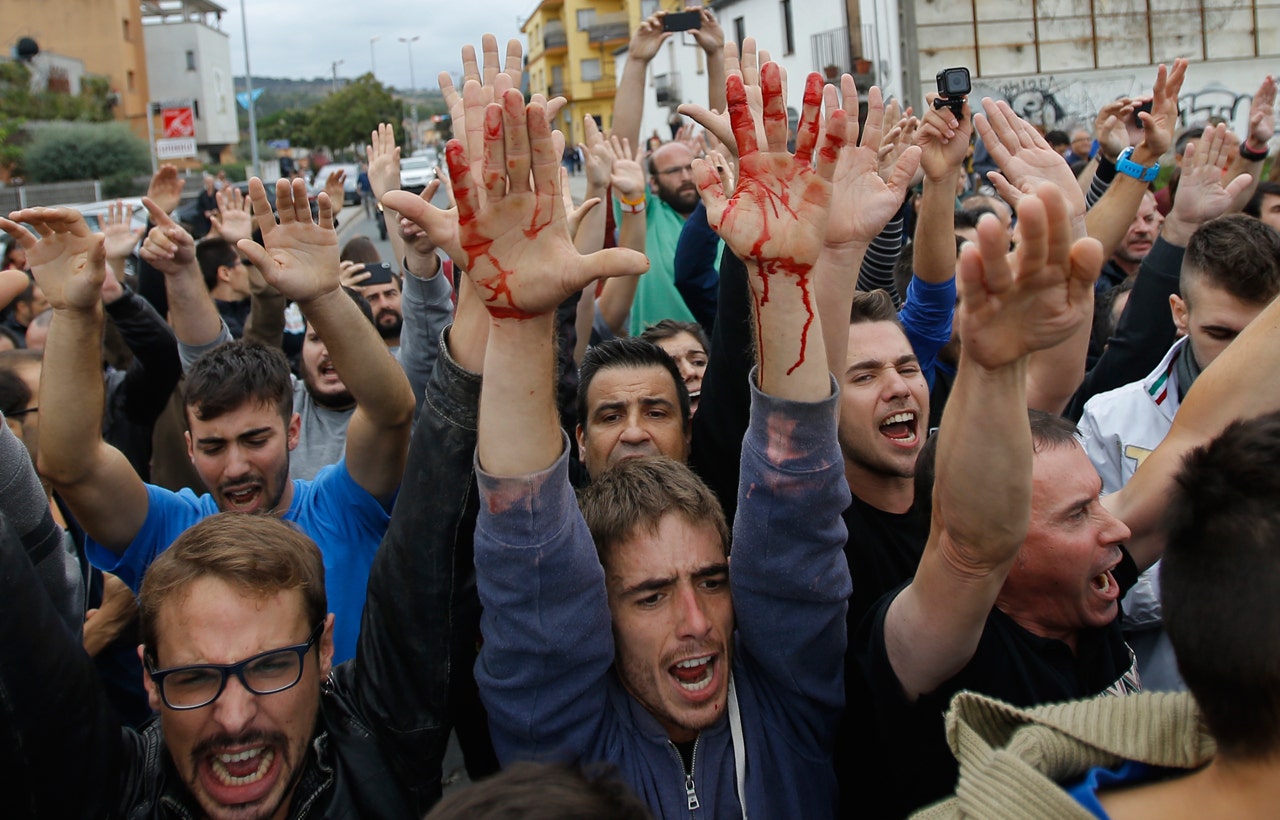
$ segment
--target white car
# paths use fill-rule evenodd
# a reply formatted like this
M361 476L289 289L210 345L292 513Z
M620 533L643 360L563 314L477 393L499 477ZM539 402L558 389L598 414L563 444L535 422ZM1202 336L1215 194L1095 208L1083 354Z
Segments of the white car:
M400 180L402 189L415 193L420 193L433 180L437 178L436 159L429 156L412 156L401 160Z

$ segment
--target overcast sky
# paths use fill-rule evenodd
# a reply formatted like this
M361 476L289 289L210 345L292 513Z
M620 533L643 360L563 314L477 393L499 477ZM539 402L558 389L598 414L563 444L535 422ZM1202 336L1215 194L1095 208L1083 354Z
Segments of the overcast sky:
M489 31L497 35L502 53L509 38L524 39L518 26L537 7L537 0L352 0L320 2L313 0L243 0L247 19L251 66L253 75L304 79L332 77L333 61L344 61L337 67L338 77L356 77L371 70L371 39L376 78L383 83L403 90L410 87L409 46L397 38L421 37L411 45L414 83L418 89L436 88L439 71L461 72L460 49L467 42L479 46L481 34ZM238 77L244 74L244 44L239 0L216 0L227 9L220 26L229 35L233 73Z

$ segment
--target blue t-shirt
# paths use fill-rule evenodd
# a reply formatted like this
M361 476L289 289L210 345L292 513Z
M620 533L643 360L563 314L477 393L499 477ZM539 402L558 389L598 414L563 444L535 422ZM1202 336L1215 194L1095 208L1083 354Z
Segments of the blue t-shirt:
M335 614L335 664L354 657L371 564L391 519L383 504L353 481L343 461L323 468L312 481L294 480L292 503L283 520L293 522L319 545L324 560L328 609ZM137 593L148 565L184 531L206 517L220 512L211 494L197 496L187 487L176 493L148 483L148 510L145 522L123 555L118 555L87 537L85 550L94 565L117 576Z

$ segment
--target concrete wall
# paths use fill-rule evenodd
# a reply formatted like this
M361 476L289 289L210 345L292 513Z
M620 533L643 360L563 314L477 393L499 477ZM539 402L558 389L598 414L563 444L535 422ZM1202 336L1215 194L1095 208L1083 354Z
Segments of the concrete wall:
M152 99L157 101L187 99L198 100L198 115L196 119L196 138L199 146L236 144L239 140L232 80L229 39L227 34L196 22L151 24L145 27L148 69ZM187 51L194 54L194 69L188 68Z

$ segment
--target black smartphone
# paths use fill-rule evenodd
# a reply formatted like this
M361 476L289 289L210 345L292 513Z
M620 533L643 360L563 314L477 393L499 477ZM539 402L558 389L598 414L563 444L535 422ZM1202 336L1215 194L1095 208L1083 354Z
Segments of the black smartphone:
M664 31L673 32L680 32L695 29L700 29L702 20L700 10L691 10L693 11L678 12L666 14L662 17Z
M370 286L385 285L391 283L394 271L393 267L390 263L382 262L377 263L370 263L365 265L365 271L369 273L371 277L359 283L359 287Z
M1147 100L1134 108L1134 118L1137 128L1144 129L1145 127L1144 121L1137 115L1142 112L1151 113L1153 105L1153 100Z

